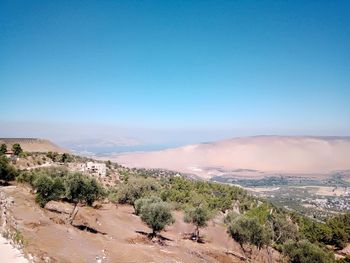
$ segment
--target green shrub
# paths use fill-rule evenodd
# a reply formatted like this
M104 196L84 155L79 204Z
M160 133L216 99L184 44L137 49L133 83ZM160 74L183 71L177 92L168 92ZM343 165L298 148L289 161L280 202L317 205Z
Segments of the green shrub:
M300 237L299 236L297 225L293 223L290 219L286 220L286 215L275 214L277 215L272 215L271 219L273 231L273 239L276 243L281 244L285 243L288 240L296 240Z
M334 262L334 254L328 253L323 250L317 245L313 244L306 240L302 240L297 242L293 241L287 242L284 246L283 253L290 258L291 263L330 263Z
M123 204L125 203L133 205L136 200L151 194L153 192L158 189L158 184L156 180L151 178L135 177L137 178L131 177L127 182L120 185L118 189L118 202Z
M15 178L18 174L18 172L16 168L12 165L9 162L6 156L0 156L0 179L1 181L5 181L7 182L15 179Z
M299 223L301 232L305 237L307 239L312 243L318 242L326 244L331 244L332 242L332 229L327 225L323 223L317 222L313 220L306 217L302 217Z
M326 224L331 230L331 241L330 243L334 245L338 248L341 249L345 247L350 238L350 214L348 213L346 214L341 214L327 220Z

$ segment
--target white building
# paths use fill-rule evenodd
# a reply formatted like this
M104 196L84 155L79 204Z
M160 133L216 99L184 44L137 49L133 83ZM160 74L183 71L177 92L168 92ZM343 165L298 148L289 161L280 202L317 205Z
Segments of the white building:
M107 167L106 169L106 165L107 164L103 163L87 162L84 167L84 171L90 172L91 173L95 173L102 177L105 177L106 175Z

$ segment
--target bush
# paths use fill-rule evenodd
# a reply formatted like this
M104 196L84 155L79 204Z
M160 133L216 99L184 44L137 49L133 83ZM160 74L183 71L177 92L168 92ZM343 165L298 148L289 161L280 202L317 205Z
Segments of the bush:
M220 183L206 182L191 180L181 177L170 177L161 179L162 189L160 195L163 200L169 202L176 202L184 207L189 206L196 207L200 203L207 203L209 211L215 211L219 210L224 212L228 209L232 208L232 203L236 200L240 200L241 203L246 205L242 207L242 211L246 211L246 207L249 207L254 199L248 195L246 191L240 188L221 184Z
M174 219L171 213L169 206L166 202L157 202L153 203L145 202L145 204L141 207L140 214L141 218L152 230L151 238L152 237L156 236L157 233L164 229L166 225L172 224L174 221Z
M73 161L73 157L69 154L68 153L64 153L60 156L59 160L60 158L60 162L67 163L67 162L71 162Z
M127 182L120 185L118 191L118 202L123 204L125 203L133 205L136 200L150 194L154 191L158 189L158 185L157 181L151 178L148 178L138 177L136 178L130 178Z
M17 177L16 176L16 181L20 183L27 183L34 187L34 182L37 177L37 174L36 174L31 171L21 171Z
M9 181L14 180L18 173L16 168L12 165L9 162L6 156L0 156L0 180L3 181Z
M348 213L346 214L341 214L329 219L326 224L331 230L332 234L331 235L331 244L335 245L337 248L341 249L345 247L350 238L350 214Z
M248 218L244 216L239 216L234 219L228 226L228 232L231 237L238 242L244 251L243 244L248 243L255 245L259 250L264 246L269 244L271 240L271 232L264 226L260 224L257 218Z
M312 243L318 242L326 244L331 244L332 242L332 230L328 225L314 221L313 220L306 217L304 217L300 219L300 228L302 233L305 237L307 239Z
M34 185L35 180L42 175L44 175L48 176L53 179L54 178L58 177L63 179L68 175L68 171L66 168L62 167L46 167L44 168L38 168L33 170L27 171L21 171L19 175L17 176L16 180L21 183L28 183L33 187L35 188Z
M318 246L313 244L306 240L302 240L297 242L293 241L288 242L284 245L283 252L286 256L288 256L291 262L292 263L331 263L335 261L334 259L334 255L330 253L327 253L324 251L319 247Z
M273 239L276 243L281 244L285 243L288 240L294 240L298 239L299 235L297 226L290 220L286 219L286 216L277 214L278 215L273 215L271 219L272 223L273 233Z

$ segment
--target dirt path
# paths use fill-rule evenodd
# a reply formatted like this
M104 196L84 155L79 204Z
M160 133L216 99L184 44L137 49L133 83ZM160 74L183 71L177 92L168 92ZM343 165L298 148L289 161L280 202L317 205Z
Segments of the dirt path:
M21 252L16 249L4 238L0 236L0 260L1 262L12 263L29 263L27 259L25 259L21 253Z

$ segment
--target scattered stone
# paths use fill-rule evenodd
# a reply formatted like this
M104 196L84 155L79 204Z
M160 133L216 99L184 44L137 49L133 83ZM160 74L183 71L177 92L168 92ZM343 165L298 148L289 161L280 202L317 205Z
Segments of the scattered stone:
M68 215L72 212L73 208L73 207L71 204L63 202L54 201L50 201L45 205L45 209L49 210L49 211L61 214L68 214Z

